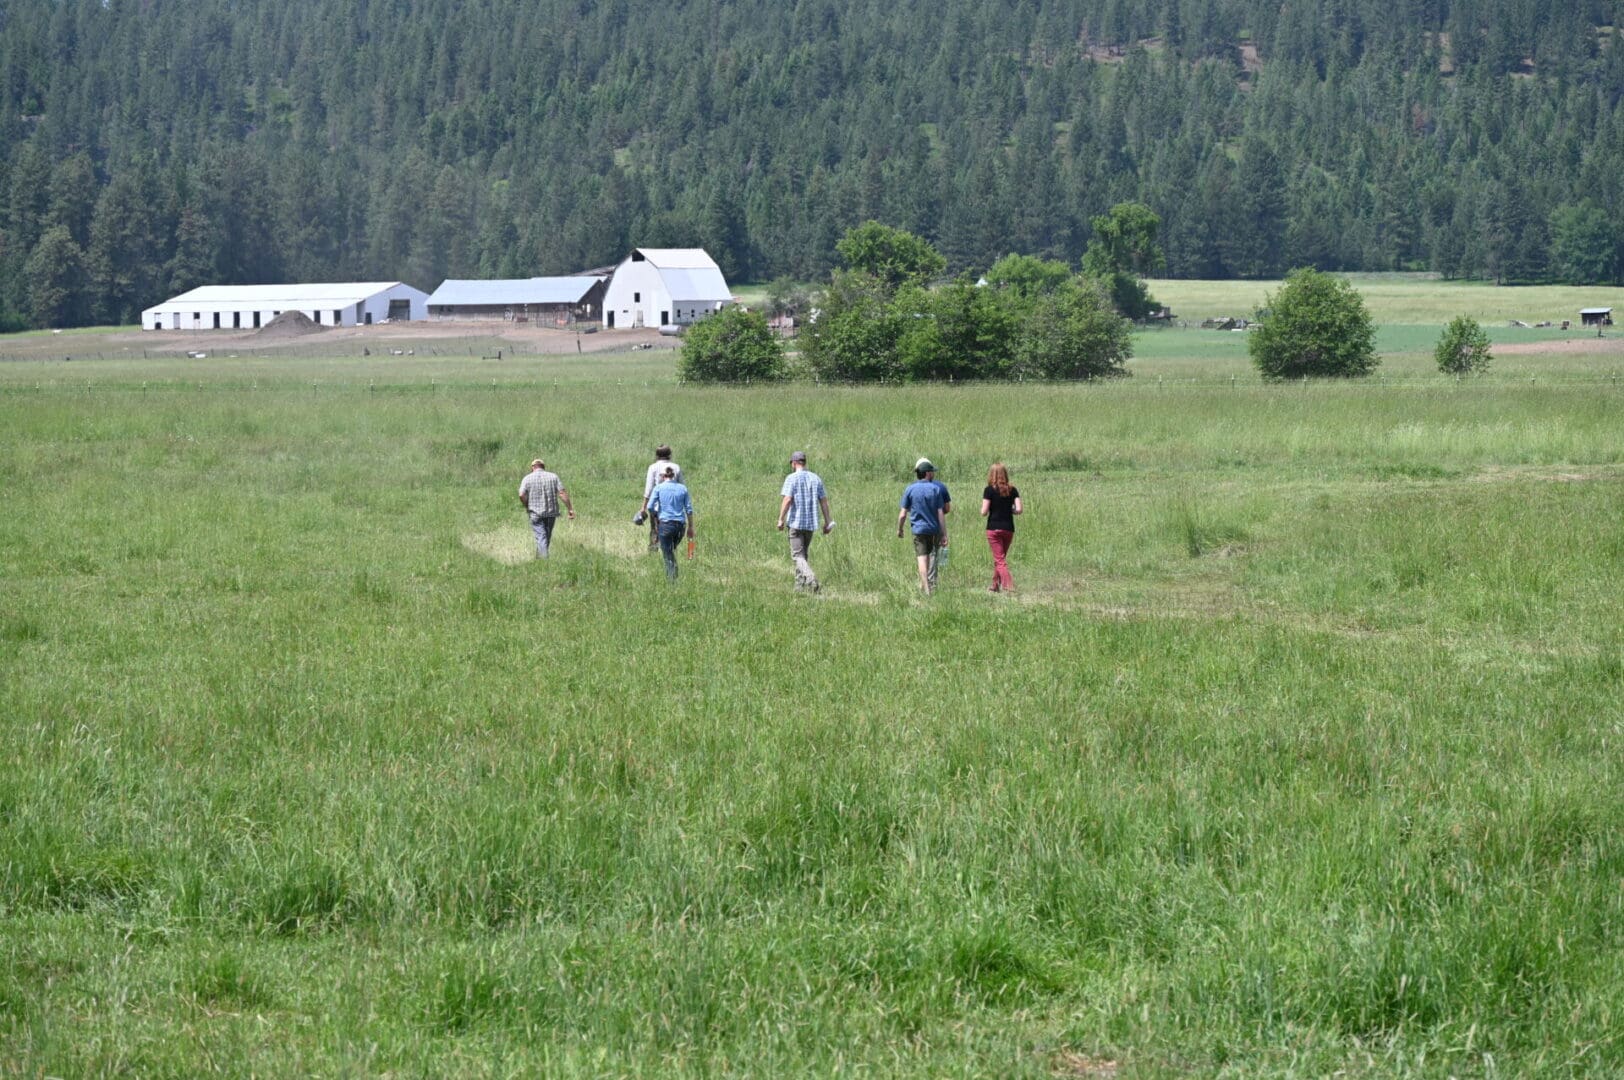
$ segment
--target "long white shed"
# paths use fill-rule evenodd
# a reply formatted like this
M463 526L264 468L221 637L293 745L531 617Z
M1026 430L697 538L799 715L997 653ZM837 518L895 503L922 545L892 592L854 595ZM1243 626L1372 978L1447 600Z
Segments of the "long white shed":
M202 286L143 311L141 325L144 330L250 330L260 328L285 311L299 311L321 326L356 326L388 321L420 320L427 318L427 293L400 282L259 285Z

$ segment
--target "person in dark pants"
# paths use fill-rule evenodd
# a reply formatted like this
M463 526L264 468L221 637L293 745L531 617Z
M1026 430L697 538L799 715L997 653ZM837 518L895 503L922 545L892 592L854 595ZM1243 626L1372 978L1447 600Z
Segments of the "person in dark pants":
M646 507L655 486L660 484L667 466L675 470L675 479L679 484L684 482L683 470L680 465L671 460L673 451L669 445L662 444L655 449L655 460L646 469L644 485L639 505L639 510L634 520L634 524L641 524L647 519L649 526L648 550L651 554L658 546L658 518L650 516L647 512Z
M996 461L990 468L980 510L981 515L986 518L987 536L994 563L991 592L1014 591L1014 586L1007 564L1007 554L1014 537L1014 518L1023 512L1020 493L1010 482L1006 465Z
M675 550L685 536L696 536L693 505L687 488L677 480L675 466L667 465L661 473L661 480L651 492L645 511L655 516L658 522L657 535L668 579L675 581L678 574Z

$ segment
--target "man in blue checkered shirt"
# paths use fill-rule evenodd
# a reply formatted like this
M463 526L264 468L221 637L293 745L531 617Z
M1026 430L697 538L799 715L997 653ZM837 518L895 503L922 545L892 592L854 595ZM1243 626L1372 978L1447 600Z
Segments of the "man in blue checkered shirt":
M818 513L821 508L823 524L822 531L825 535L834 527L822 479L806 469L806 454L795 450L790 459L792 472L786 477L781 490L781 503L777 526L780 531L788 530L791 556L794 564L796 589L820 592L820 584L808 561L808 551L817 529Z

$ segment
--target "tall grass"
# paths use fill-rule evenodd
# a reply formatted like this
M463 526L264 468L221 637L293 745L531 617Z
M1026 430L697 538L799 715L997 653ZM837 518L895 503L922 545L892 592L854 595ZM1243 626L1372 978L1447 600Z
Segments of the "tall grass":
M32 1074L352 1073L609 1075L840 1074L1049 1076L1110 1060L1126 1075L1615 1075L1624 1068L1616 1021L1624 1004L1624 799L1616 744L1624 702L1621 394L1607 387L1468 383L1398 394L1377 386L1165 391L1093 387L730 390L580 383L366 390L334 364L301 363L270 386L148 389L111 364L82 386L0 393L0 454L8 505L0 538L0 1070ZM629 520L650 448L674 444L700 511L699 553L671 587ZM896 498L921 453L936 461L955 496L955 555L936 598L915 596L910 550L894 536ZM774 513L789 450L807 449L842 525L812 548L824 595L798 597ZM1019 594L994 598L975 511L987 463L1007 461L1027 506L1011 557ZM513 490L537 451L565 476L581 517L560 524L551 561L533 562Z

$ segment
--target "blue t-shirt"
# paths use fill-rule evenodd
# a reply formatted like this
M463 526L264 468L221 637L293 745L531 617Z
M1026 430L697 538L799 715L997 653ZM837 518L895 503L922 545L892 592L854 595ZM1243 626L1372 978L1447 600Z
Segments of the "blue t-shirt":
M937 512L950 502L950 496L944 484L931 480L917 480L904 491L900 504L901 509L908 510L911 530L914 536L941 532L941 525Z
M647 505L647 509L657 513L660 522L684 522L687 515L693 513L693 506L687 487L674 481L665 481L655 486Z

